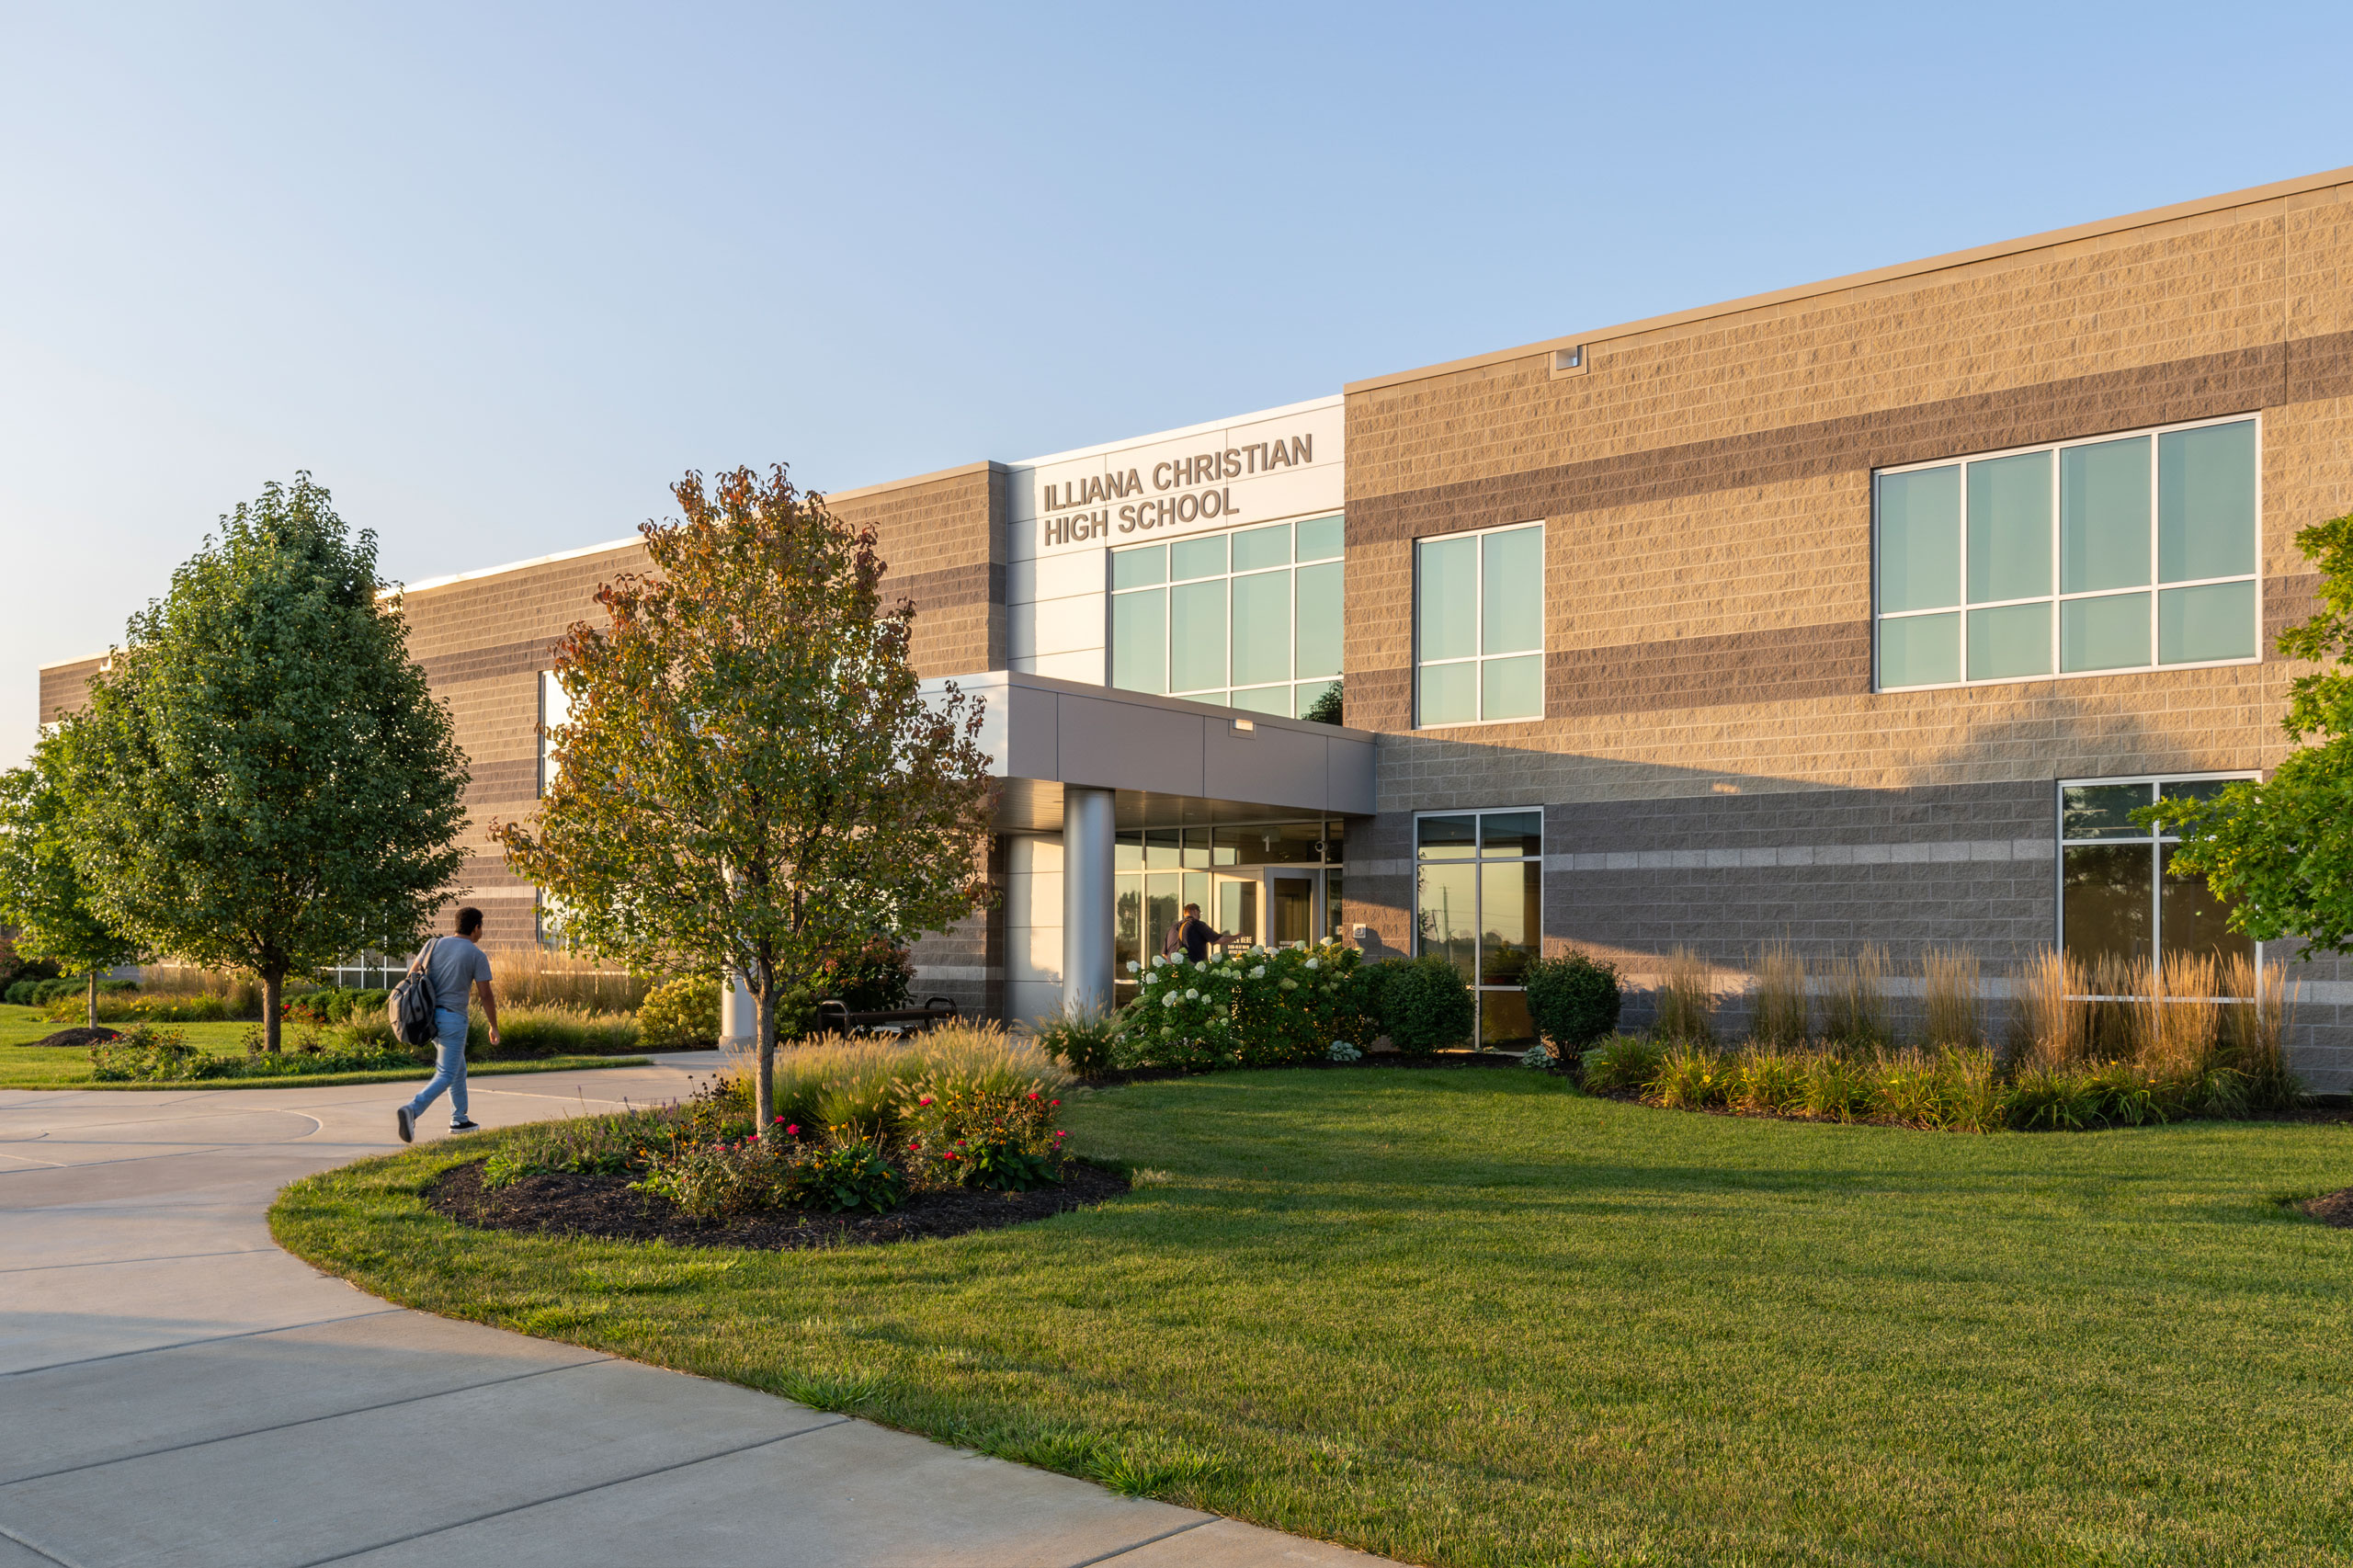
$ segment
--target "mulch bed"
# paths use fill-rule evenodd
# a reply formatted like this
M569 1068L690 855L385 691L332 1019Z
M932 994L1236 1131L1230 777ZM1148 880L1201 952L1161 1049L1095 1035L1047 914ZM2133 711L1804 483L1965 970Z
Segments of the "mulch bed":
M91 1045L111 1041L120 1038L118 1031L104 1027L77 1026L55 1032L40 1040L19 1043L34 1047L61 1048L85 1048Z
M2303 1212L2334 1227L2353 1229L2353 1188L2347 1188L2308 1200L2300 1206Z
M917 1192L892 1214L755 1213L710 1223L686 1217L665 1198L629 1190L630 1176L555 1174L528 1176L503 1189L484 1189L481 1161L447 1169L426 1188L426 1201L437 1211L467 1225L526 1233L669 1243L679 1245L769 1250L791 1250L944 1237L1030 1221L1105 1201L1130 1189L1127 1178L1090 1165L1073 1161L1059 1187L1011 1194L969 1189Z

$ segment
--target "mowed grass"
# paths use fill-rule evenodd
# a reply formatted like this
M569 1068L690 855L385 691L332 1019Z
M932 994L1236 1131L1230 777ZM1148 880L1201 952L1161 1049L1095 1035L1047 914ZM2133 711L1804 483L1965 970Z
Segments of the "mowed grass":
M434 1171L494 1147L495 1134L421 1148L296 1183L272 1212L289 1248L392 1300L771 1390L1118 1486L1402 1558L1435 1563L2231 1563L2353 1558L2347 1349L2353 1342L2353 1236L2301 1217L2289 1201L2353 1184L2353 1132L2339 1125L2199 1125L2091 1134L1969 1136L1674 1113L1579 1096L1558 1079L1495 1071L1229 1074L1075 1096L1069 1119L1084 1152L1145 1167L1134 1192L1098 1210L950 1241L781 1256L472 1232L432 1214L415 1194Z
M424 1081L432 1075L429 1065L403 1070L317 1074L260 1079L209 1079L188 1083L96 1083L90 1079L91 1063L87 1048L48 1048L25 1044L72 1026L46 1018L39 1008L0 1005L0 1089L113 1089L125 1090L255 1089L331 1086L380 1082ZM645 1057L566 1055L469 1063L469 1077L510 1074L643 1065ZM246 1031L258 1026L248 1021L167 1024L157 1027L182 1033L188 1043L215 1053L243 1054ZM298 1031L289 1027L284 1039L290 1044Z

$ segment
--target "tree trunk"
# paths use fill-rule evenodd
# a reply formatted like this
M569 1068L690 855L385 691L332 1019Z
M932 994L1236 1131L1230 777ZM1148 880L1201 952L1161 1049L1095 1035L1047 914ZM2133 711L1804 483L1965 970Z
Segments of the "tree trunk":
M778 1038L778 986L772 974L765 977L757 992L758 1051L755 1091L755 1119L758 1135L764 1146L775 1149L782 1139L774 1110L773 1080L773 1062Z
M94 968L89 973L87 979L85 1018L86 1025L94 1029L97 1026L97 1006L98 972Z
M280 997L283 973L272 972L262 974L265 1050L270 1053L279 1052L281 1043Z

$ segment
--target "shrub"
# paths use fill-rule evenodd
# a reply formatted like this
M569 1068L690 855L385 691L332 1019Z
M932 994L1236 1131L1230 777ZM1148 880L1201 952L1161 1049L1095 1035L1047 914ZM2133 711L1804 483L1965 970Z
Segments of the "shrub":
M1529 1012L1541 1037L1563 1051L1578 1050L1616 1031L1623 1001L1617 966L1577 950L1557 958L1539 958L1526 967L1523 977Z
M1096 1078L1114 1067L1120 1031L1118 1013L1088 1012L1060 1015L1037 1027L1036 1037L1040 1046L1078 1075Z
M777 1207L782 1201L784 1169L792 1157L790 1151L772 1151L755 1138L722 1142L685 1142L653 1153L641 1178L631 1184L632 1189L666 1198L688 1217L707 1221L718 1221L751 1209Z
M1399 1051L1421 1057L1467 1041L1477 1023L1476 999L1458 969L1441 956L1427 955L1412 960L1391 960L1380 992L1382 1010L1379 1024Z
M93 1079L100 1082L188 1080L204 1076L205 1051L187 1044L181 1031L160 1029L143 1022L119 1036L117 1040L89 1047Z
M785 1165L779 1197L786 1206L803 1210L889 1212L904 1203L909 1188L905 1175L888 1162L872 1141L856 1138L834 1138L823 1143L798 1147Z
M896 1010L907 1006L915 972L910 949L886 936L876 935L857 949L831 955L821 963L811 982L818 998L839 1000L851 1012Z
M899 1108L911 1170L926 1182L1020 1191L1051 1184L1059 1178L1064 1133L1053 1128L1062 1101L1041 1090L976 1089L952 1079L926 1076L906 1090Z
M1323 1059L1335 1040L1366 1036L1368 981L1357 950L1328 940L1315 946L1270 950L1259 948L1192 964L1180 954L1131 966L1140 976L1140 994L1119 1014L1116 1060L1131 1067L1276 1065Z
M647 1046L674 1046L713 1043L718 1040L721 1027L721 987L716 980L695 976L680 976L661 983L646 994L636 1014L635 1031L638 1040Z
M1621 1036L1583 1053L1578 1065L1582 1085L1595 1093L1639 1093L1647 1091L1663 1061L1665 1049L1652 1040Z

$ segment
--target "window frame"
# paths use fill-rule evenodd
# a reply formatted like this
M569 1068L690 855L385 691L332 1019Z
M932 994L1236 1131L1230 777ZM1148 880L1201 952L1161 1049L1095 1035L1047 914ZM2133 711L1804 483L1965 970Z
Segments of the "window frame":
M1529 944L1531 960L1542 957L1545 910L1548 894L1545 858L1548 831L1545 807L1540 803L1472 807L1435 808L1413 812L1408 859L1415 885L1411 912L1411 956L1417 959L1426 955L1420 899L1422 869L1426 865L1535 865L1537 887L1536 927ZM1533 854L1489 857L1483 854L1483 824L1475 829L1480 836L1472 857L1450 860L1425 861L1420 853L1419 824L1425 818L1526 814L1532 812L1538 820L1538 845ZM1467 983L1476 1005L1472 1040L1472 1050L1485 1051L1485 994L1492 992L1525 994L1525 984L1492 984L1481 978L1484 971L1483 890L1476 894L1481 906L1473 912L1473 971ZM1474 888L1483 888L1483 880L1474 879Z
M2052 800L2054 813L2053 917L2054 947L2061 954L2066 954L2066 851L2075 847L2129 846L2147 847L2151 857L2150 962L2160 967L2165 958L2163 846L2182 843L2178 834L2160 829L2143 837L2071 838L2066 835L2065 790L2075 788L2253 781L2262 778L2259 769L2230 769L2059 778L2053 782ZM2256 968L2264 962L2264 943L2251 940ZM2152 799L2163 797L2159 787Z
M1412 599L1410 608L1412 652L1410 695L1413 730L1442 731L1495 724L1538 722L1546 719L1549 696L1546 676L1549 636L1545 612L1549 608L1546 576L1549 552L1549 520L1540 517L1485 528L1420 536L1412 540ZM1471 654L1438 660L1424 660L1421 648L1422 552L1424 545L1462 540L1483 540L1490 536L1531 529L1537 533L1539 611L1538 640L1535 649L1492 654L1474 650ZM1534 713L1495 718L1483 715L1483 665L1491 660L1526 658L1532 654L1538 662L1538 705ZM1422 715L1422 674L1427 668L1471 665L1481 715L1473 719L1430 722ZM1473 574L1474 592L1472 613L1474 635L1483 635L1485 572L1483 543Z
M1872 692L1877 695L2258 665L2264 661L2264 416L2258 410L1877 467L1870 474L1870 528ZM2253 565L2249 573L2167 582L2161 577L2162 437L2181 432L2245 423L2254 426ZM2138 586L2067 591L2063 587L2063 525L2060 504L2064 451L2138 437L2150 440L2149 578ZM2051 591L2040 597L1976 602L1968 598L1968 464L2046 452L2052 456ZM1949 467L1960 468L1959 597L1954 605L1925 609L1881 611L1881 478ZM2175 663L2161 663L2161 595L2166 591L2242 583L2254 585L2256 650L2251 655ZM2074 671L2060 669L2065 603L2120 597L2137 592L2148 596L2150 664ZM2049 671L2040 675L1968 676L1968 625L1972 612L2040 604L2051 606ZM1882 677L1881 630L1888 621L1956 614L1960 680L1890 687Z
M1107 687L1232 708L1238 712L1299 719L1313 702L1300 700L1302 687L1330 687L1344 680L1347 563L1345 511L1318 511L1307 515L1235 524L1231 527L1113 545L1104 551L1104 684ZM1288 676L1283 681L1238 684L1233 679L1234 649L1233 584L1242 578L1267 575L1279 571L1287 574L1289 589ZM1176 619L1170 605L1176 587L1211 582L1223 583L1226 619L1223 687L1180 692L1173 689ZM1341 586L1342 671L1326 676L1299 675L1300 622L1299 574L1304 567L1338 567ZM1120 599L1152 593L1162 595L1162 687L1157 691L1120 686L1117 659ZM1117 587L1117 557L1218 537L1226 539L1226 568L1222 573L1179 580L1169 576L1165 564L1160 583L1126 588ZM1278 527L1290 528L1290 559L1286 565L1235 571L1233 565L1233 539L1240 534ZM1299 559L1298 528L1329 519L1342 522L1341 553L1306 561ZM1291 710L1279 715L1268 710L1237 707L1233 700L1237 692L1263 692L1278 687L1290 690Z

